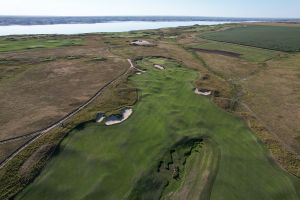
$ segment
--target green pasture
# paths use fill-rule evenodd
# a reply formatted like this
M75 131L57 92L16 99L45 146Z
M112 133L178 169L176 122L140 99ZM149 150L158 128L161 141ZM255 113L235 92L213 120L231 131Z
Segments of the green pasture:
M209 187L205 187L202 194L205 199L220 200L251 200L255 199L264 200L293 200L299 199L300 181L279 168L270 159L267 151L259 142L243 121L222 110L210 102L208 98L194 95L192 82L198 77L197 71L193 71L181 66L174 61L161 58L146 58L138 62L139 66L147 70L144 74L131 76L130 80L139 90L139 101L133 108L134 112L128 120L119 125L107 126L90 122L80 125L70 133L62 143L59 150L36 180L18 195L16 199L45 200L61 199L66 200L86 199L117 200L128 199L137 182L148 174L160 161L163 155L177 142L184 137L203 137L213 142L209 149L203 147L199 149L199 156L204 156L200 166L195 153L189 157L182 178L170 188L166 188L165 192L180 189L188 184L189 171L199 165L199 171L194 174L198 177L203 171L213 173L216 177L207 183ZM153 67L153 64L162 64L166 70L159 70ZM218 165L211 165L216 158ZM191 191L196 191L200 188L196 187ZM155 196L150 196L144 199L151 199ZM204 183L196 183L192 185L200 185Z
M281 51L288 52L300 52L300 27L273 26L243 26L240 27L229 29L223 31L206 33L201 36L206 39L224 42L226 42L244 45L262 48Z

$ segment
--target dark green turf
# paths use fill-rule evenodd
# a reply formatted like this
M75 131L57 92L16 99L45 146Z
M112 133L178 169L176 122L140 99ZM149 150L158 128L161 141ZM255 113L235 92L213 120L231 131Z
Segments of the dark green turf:
M300 189L299 180L280 169L270 161L268 153L241 119L235 117L212 104L206 97L194 95L192 83L197 76L197 72L181 67L172 61L167 61L160 58L154 59L146 59L138 63L148 70L142 75L131 76L130 81L140 89L140 100L134 108L134 113L126 122L110 127L93 123L88 123L72 131L61 145L60 150L37 179L22 192L16 199L36 200L59 199L68 200L85 199L118 200L127 198L138 181L160 160L167 150L183 137L206 136L213 142L220 152L216 177L211 190L210 199L217 200L295 200L300 198L297 193ZM166 66L166 70L158 70L153 67L154 62Z

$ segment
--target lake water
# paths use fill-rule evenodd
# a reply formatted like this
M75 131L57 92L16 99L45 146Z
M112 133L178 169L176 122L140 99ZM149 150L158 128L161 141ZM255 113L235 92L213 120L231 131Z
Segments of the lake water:
M18 25L0 26L0 36L11 35L15 35L38 34L77 34L86 33L109 32L121 32L137 30L155 29L162 28L184 26L188 26L197 24L202 25L211 25L229 23L231 22L225 21L190 21L182 22L184 21L178 22L153 22L130 21L126 22L109 22L105 23L85 24L66 24L44 25Z

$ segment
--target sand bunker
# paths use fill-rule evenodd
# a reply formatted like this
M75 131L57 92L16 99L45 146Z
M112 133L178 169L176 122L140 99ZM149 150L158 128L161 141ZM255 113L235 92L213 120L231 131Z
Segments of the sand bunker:
M156 64L153 66L158 69L163 70L165 69L163 66Z
M138 72L135 74L140 75L142 74L142 72Z
M112 125L121 123L129 118L130 116L133 112L134 111L130 108L127 108L122 111L120 115L113 115L107 118L107 122L106 120L105 125L109 126Z
M212 94L212 91L205 89L199 89L197 88L194 90L195 94L206 96L208 96Z
M151 43L145 40L133 40L132 42L131 40L131 45L143 46L147 46L152 45Z
M105 114L103 113L97 113L96 117L96 121L97 123L101 123L105 118Z

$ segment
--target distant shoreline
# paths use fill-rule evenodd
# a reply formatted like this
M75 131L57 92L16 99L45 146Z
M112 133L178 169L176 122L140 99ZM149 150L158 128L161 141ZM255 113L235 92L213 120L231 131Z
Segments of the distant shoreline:
M164 28L171 28L183 26L204 25L213 25L229 23L237 23L239 22L221 21L166 21L162 22L144 21L123 21L119 22L113 21L114 22L96 23L66 24L54 24L32 25L6 25L0 26L0 36L17 35L46 35L50 34L67 35L86 34L91 33L103 33L126 32L131 31L150 30Z
M217 21L240 22L258 21L262 22L300 22L300 19L282 18L241 18L219 17L211 17L175 16L101 16L97 17L93 16L80 17L73 16L75 17L67 16L66 17L60 16L0 16L0 26L17 25L43 25L66 24L93 24L97 23L120 22L136 21L153 22L173 22L178 21L176 22L195 21Z

